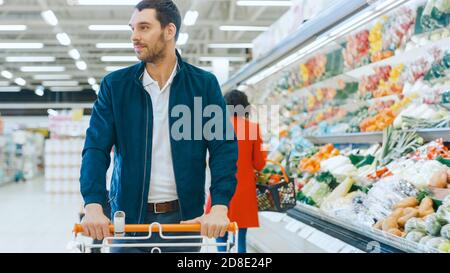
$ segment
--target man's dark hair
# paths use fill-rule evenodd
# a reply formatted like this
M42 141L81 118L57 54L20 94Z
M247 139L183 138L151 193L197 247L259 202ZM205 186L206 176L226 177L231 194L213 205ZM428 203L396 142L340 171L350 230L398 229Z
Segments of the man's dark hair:
M156 15L157 19L160 23L163 28L167 26L169 23L173 23L176 27L175 42L178 38L181 25L181 16L178 8L172 0L144 0L140 2L134 7L139 11L146 9L156 9Z
M248 98L245 93L238 90L232 90L224 95L224 99L225 99L227 105L234 107L235 112L233 112L235 116L243 116L248 117L249 115L248 109L245 108L251 104L248 102ZM240 107L242 106L245 110L243 111L239 110L238 106Z

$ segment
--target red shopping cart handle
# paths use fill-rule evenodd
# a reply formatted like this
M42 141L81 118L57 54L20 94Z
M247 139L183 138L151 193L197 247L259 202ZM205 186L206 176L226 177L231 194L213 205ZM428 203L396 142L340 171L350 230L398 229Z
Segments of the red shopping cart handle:
M152 228L152 232L159 232L161 226L162 232L201 232L201 224L162 224L160 225L154 225ZM144 233L149 231L150 224L129 224L125 226L125 232L140 232ZM237 222L231 222L228 226L226 231L236 233L238 229ZM73 231L75 234L82 233L84 230L81 224L75 224ZM109 229L111 233L114 233L114 225L109 225Z

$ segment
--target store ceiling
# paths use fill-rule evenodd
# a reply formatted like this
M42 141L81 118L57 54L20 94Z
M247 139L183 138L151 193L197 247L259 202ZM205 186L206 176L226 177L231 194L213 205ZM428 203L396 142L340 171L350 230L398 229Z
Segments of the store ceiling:
M91 4L99 0L0 0L0 70L12 73L12 79L0 75L0 89L7 85L16 86L21 83L24 89L34 91L37 86L42 85L46 88L44 96L25 96L20 92L0 93L1 105L6 95L8 102L36 102L52 100L63 102L62 97L72 102L74 98L84 101L93 99L92 80L88 82L88 77L93 77L98 85L103 76L108 73L107 67L124 67L134 63L134 53L132 48L119 49L99 48L98 43L129 43L130 31L126 28L121 31L97 31L91 30L96 25L117 25L126 26L133 10L133 5L139 1L129 0L130 5L111 5L115 0L99 1L108 4L100 5L80 5L75 3L87 2ZM175 0L184 18L187 10L197 10L199 15L195 24L191 26L182 25L181 32L190 35L186 44L178 46L184 58L194 64L208 69L212 66L210 61L205 61L205 57L237 57L231 63L231 74L241 67L251 55L248 48L212 48L211 44L251 43L262 31L222 31L219 26L249 26L268 27L287 11L289 7L257 6L238 6L236 0ZM48 94L50 86L59 84L74 85L64 89L69 90L83 89L84 95L69 96L65 95L57 96ZM7 50L4 43L38 43L42 43L42 48L20 49L15 45ZM57 25L53 26L46 22L40 13L47 10L53 11L58 21ZM51 72L26 72L27 66L52 67L65 71ZM76 64L76 60L72 58L68 52L74 49L78 50L80 56L79 61L85 61L86 69L82 71L83 63ZM44 82L42 75L56 75L64 83ZM16 57L49 57L36 62L20 62ZM70 40L70 45L62 45L57 37L57 33L66 33ZM127 61L120 62L108 60L108 56L128 56ZM4 25L18 25L14 31L5 31ZM22 82L16 78L22 78L26 83ZM64 35L60 39L64 43Z

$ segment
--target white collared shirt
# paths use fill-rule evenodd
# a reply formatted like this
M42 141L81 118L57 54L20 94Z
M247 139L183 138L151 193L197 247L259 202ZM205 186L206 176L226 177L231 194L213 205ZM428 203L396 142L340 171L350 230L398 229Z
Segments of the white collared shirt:
M153 203L172 201L178 199L175 180L170 143L170 136L168 114L170 90L172 82L177 72L178 63L176 63L171 75L164 87L160 89L158 82L152 79L146 69L144 69L143 78L143 84L145 89L149 94L151 98L153 110L153 128L152 151L151 172L149 193L148 198L148 202Z

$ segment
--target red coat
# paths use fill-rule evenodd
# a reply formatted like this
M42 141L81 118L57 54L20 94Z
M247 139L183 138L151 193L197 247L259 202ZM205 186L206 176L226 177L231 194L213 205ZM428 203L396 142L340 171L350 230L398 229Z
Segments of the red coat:
M262 142L258 123L251 122L246 119L238 117L234 117L232 121L238 141L238 153L239 153L237 165L237 184L236 191L229 205L229 211L228 216L231 222L237 222L239 228L259 227L257 199L256 194L256 181L255 170L259 171L264 168L266 161L267 153L261 150ZM211 201L208 197L206 208L206 213L210 211Z

